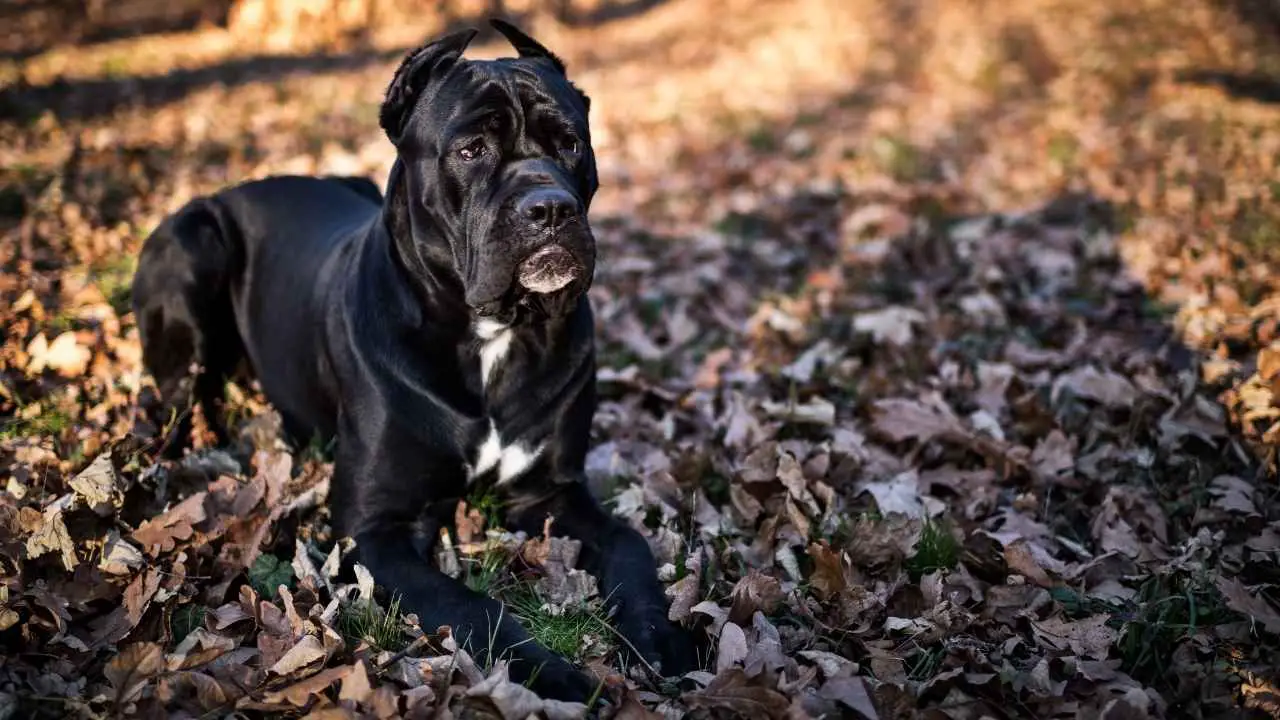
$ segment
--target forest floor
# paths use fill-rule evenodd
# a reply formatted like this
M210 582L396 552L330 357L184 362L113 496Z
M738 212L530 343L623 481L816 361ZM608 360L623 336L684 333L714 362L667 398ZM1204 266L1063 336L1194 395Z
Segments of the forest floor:
M538 638L599 674L614 717L1125 718L1280 717L1280 274L1280 24L1263 3L1138 0L1126 7L1076 0L675 0L589 27L533 21L532 33L563 56L588 95L602 187L592 212L601 258L592 295L598 318L601 402L587 471L594 488L651 539L677 619L708 640L701 671L660 681L621 661L599 597L575 597L561 616L543 603L567 581L547 555L566 551L559 539L518 537L491 526L491 498L471 498L437 562L507 600ZM439 628L419 628L382 595L333 574L340 555L322 506L331 467L320 451L290 457L276 439L272 415L251 386L232 388L241 445L228 455L199 438L183 463L158 463L156 433L138 412L147 387L128 299L137 248L162 217L196 194L272 172L367 174L382 183L393 155L375 120L382 90L404 51L437 28L407 22L303 53L261 49L218 28L50 50L0 67L0 717L414 716L561 717L574 709L543 701L461 652ZM476 58L510 52L491 38L473 48Z

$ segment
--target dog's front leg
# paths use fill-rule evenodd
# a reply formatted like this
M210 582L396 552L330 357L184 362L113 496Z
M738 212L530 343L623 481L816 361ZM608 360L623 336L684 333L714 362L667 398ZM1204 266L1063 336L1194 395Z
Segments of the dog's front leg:
M532 685L539 694L556 699L583 702L594 692L594 683L565 660L535 643L525 630L498 601L478 593L433 567L414 547L412 527L388 524L355 537L358 560L371 572L377 583L399 596L402 608L417 615L423 628L429 631L443 625L449 625L460 646L466 648L483 666L502 658L510 661L510 676L518 683L534 678Z
M582 541L580 566L599 579L601 593L615 610L619 630L638 654L664 675L677 675L692 669L696 662L694 645L688 632L668 620L668 604L656 574L654 557L644 537L621 520L607 513L590 494L583 481L561 484L553 496L524 504L518 495L512 505L511 519L514 526L532 535L541 534L547 516L553 517L552 533Z
M519 683L533 678L532 688L544 697L583 702L596 690L593 682L562 658L534 642L517 620L497 601L472 590L462 582L441 572L421 553L416 524L422 510L433 500L441 478L447 476L447 464L435 465L430 453L422 453L405 427L370 404L358 415L343 413L339 421L339 436L331 505L339 531L351 535L356 542L355 559L370 571L376 583L398 597L405 612L415 613L425 631L448 625L459 643L485 665L502 658L510 661L511 678Z

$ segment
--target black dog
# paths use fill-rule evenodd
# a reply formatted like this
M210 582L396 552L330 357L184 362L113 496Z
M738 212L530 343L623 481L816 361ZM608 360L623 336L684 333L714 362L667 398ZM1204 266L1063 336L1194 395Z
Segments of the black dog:
M593 317L586 295L594 271L595 243L585 215L598 183L587 119L589 100L568 81L562 61L517 28L493 21L519 52L519 58L468 62L461 57L475 30L449 35L410 54L394 75L379 118L397 152L384 203L372 183L358 179L279 177L240 185L192 202L161 224L143 248L132 294L147 367L155 376L168 416L186 416L193 391L214 431L227 440L220 407L225 379L245 356L294 441L336 437L332 508L338 531L356 539L358 559L429 628L447 624L482 657L508 656L517 681L534 676L535 690L554 698L583 700L595 685L560 657L537 645L496 601L468 589L430 565L432 542L456 501L484 482L500 491L509 526L537 535L550 515L556 533L582 540L582 561L615 604L619 628L637 652L669 671L681 671L693 658L688 636L669 622L652 555L642 536L600 508L582 481L594 404Z

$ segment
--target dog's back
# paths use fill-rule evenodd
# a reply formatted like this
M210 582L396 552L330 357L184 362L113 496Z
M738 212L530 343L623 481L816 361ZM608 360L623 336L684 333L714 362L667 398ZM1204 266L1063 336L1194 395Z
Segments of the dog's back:
M228 440L221 408L224 384L249 349L252 368L290 367L270 384L287 392L289 383L308 381L307 348L314 363L318 361L314 324L306 320L309 303L298 299L314 295L323 264L352 233L343 230L377 220L382 198L377 186L366 178L277 176L233 186L210 196L195 198L160 224L144 244L133 284L133 304L146 366L152 370L162 402L154 419L160 424L176 424L166 443L167 455L180 455L189 434L191 393L221 444ZM273 277L272 283L246 283L241 279L259 273ZM302 408L318 411L321 418L329 408Z

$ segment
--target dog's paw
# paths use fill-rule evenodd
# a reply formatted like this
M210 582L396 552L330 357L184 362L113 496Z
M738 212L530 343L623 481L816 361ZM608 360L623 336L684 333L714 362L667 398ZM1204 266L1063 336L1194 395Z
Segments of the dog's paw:
M696 651L693 637L689 631L668 619L665 604L657 602L643 603L631 602L622 604L619 608L618 623L619 631L631 644L635 652L642 656L658 673L665 677L679 676L696 668Z
M511 667L511 678L518 682L527 682L530 688L540 697L571 702L586 703L596 691L597 683L588 676L558 656L514 663Z

